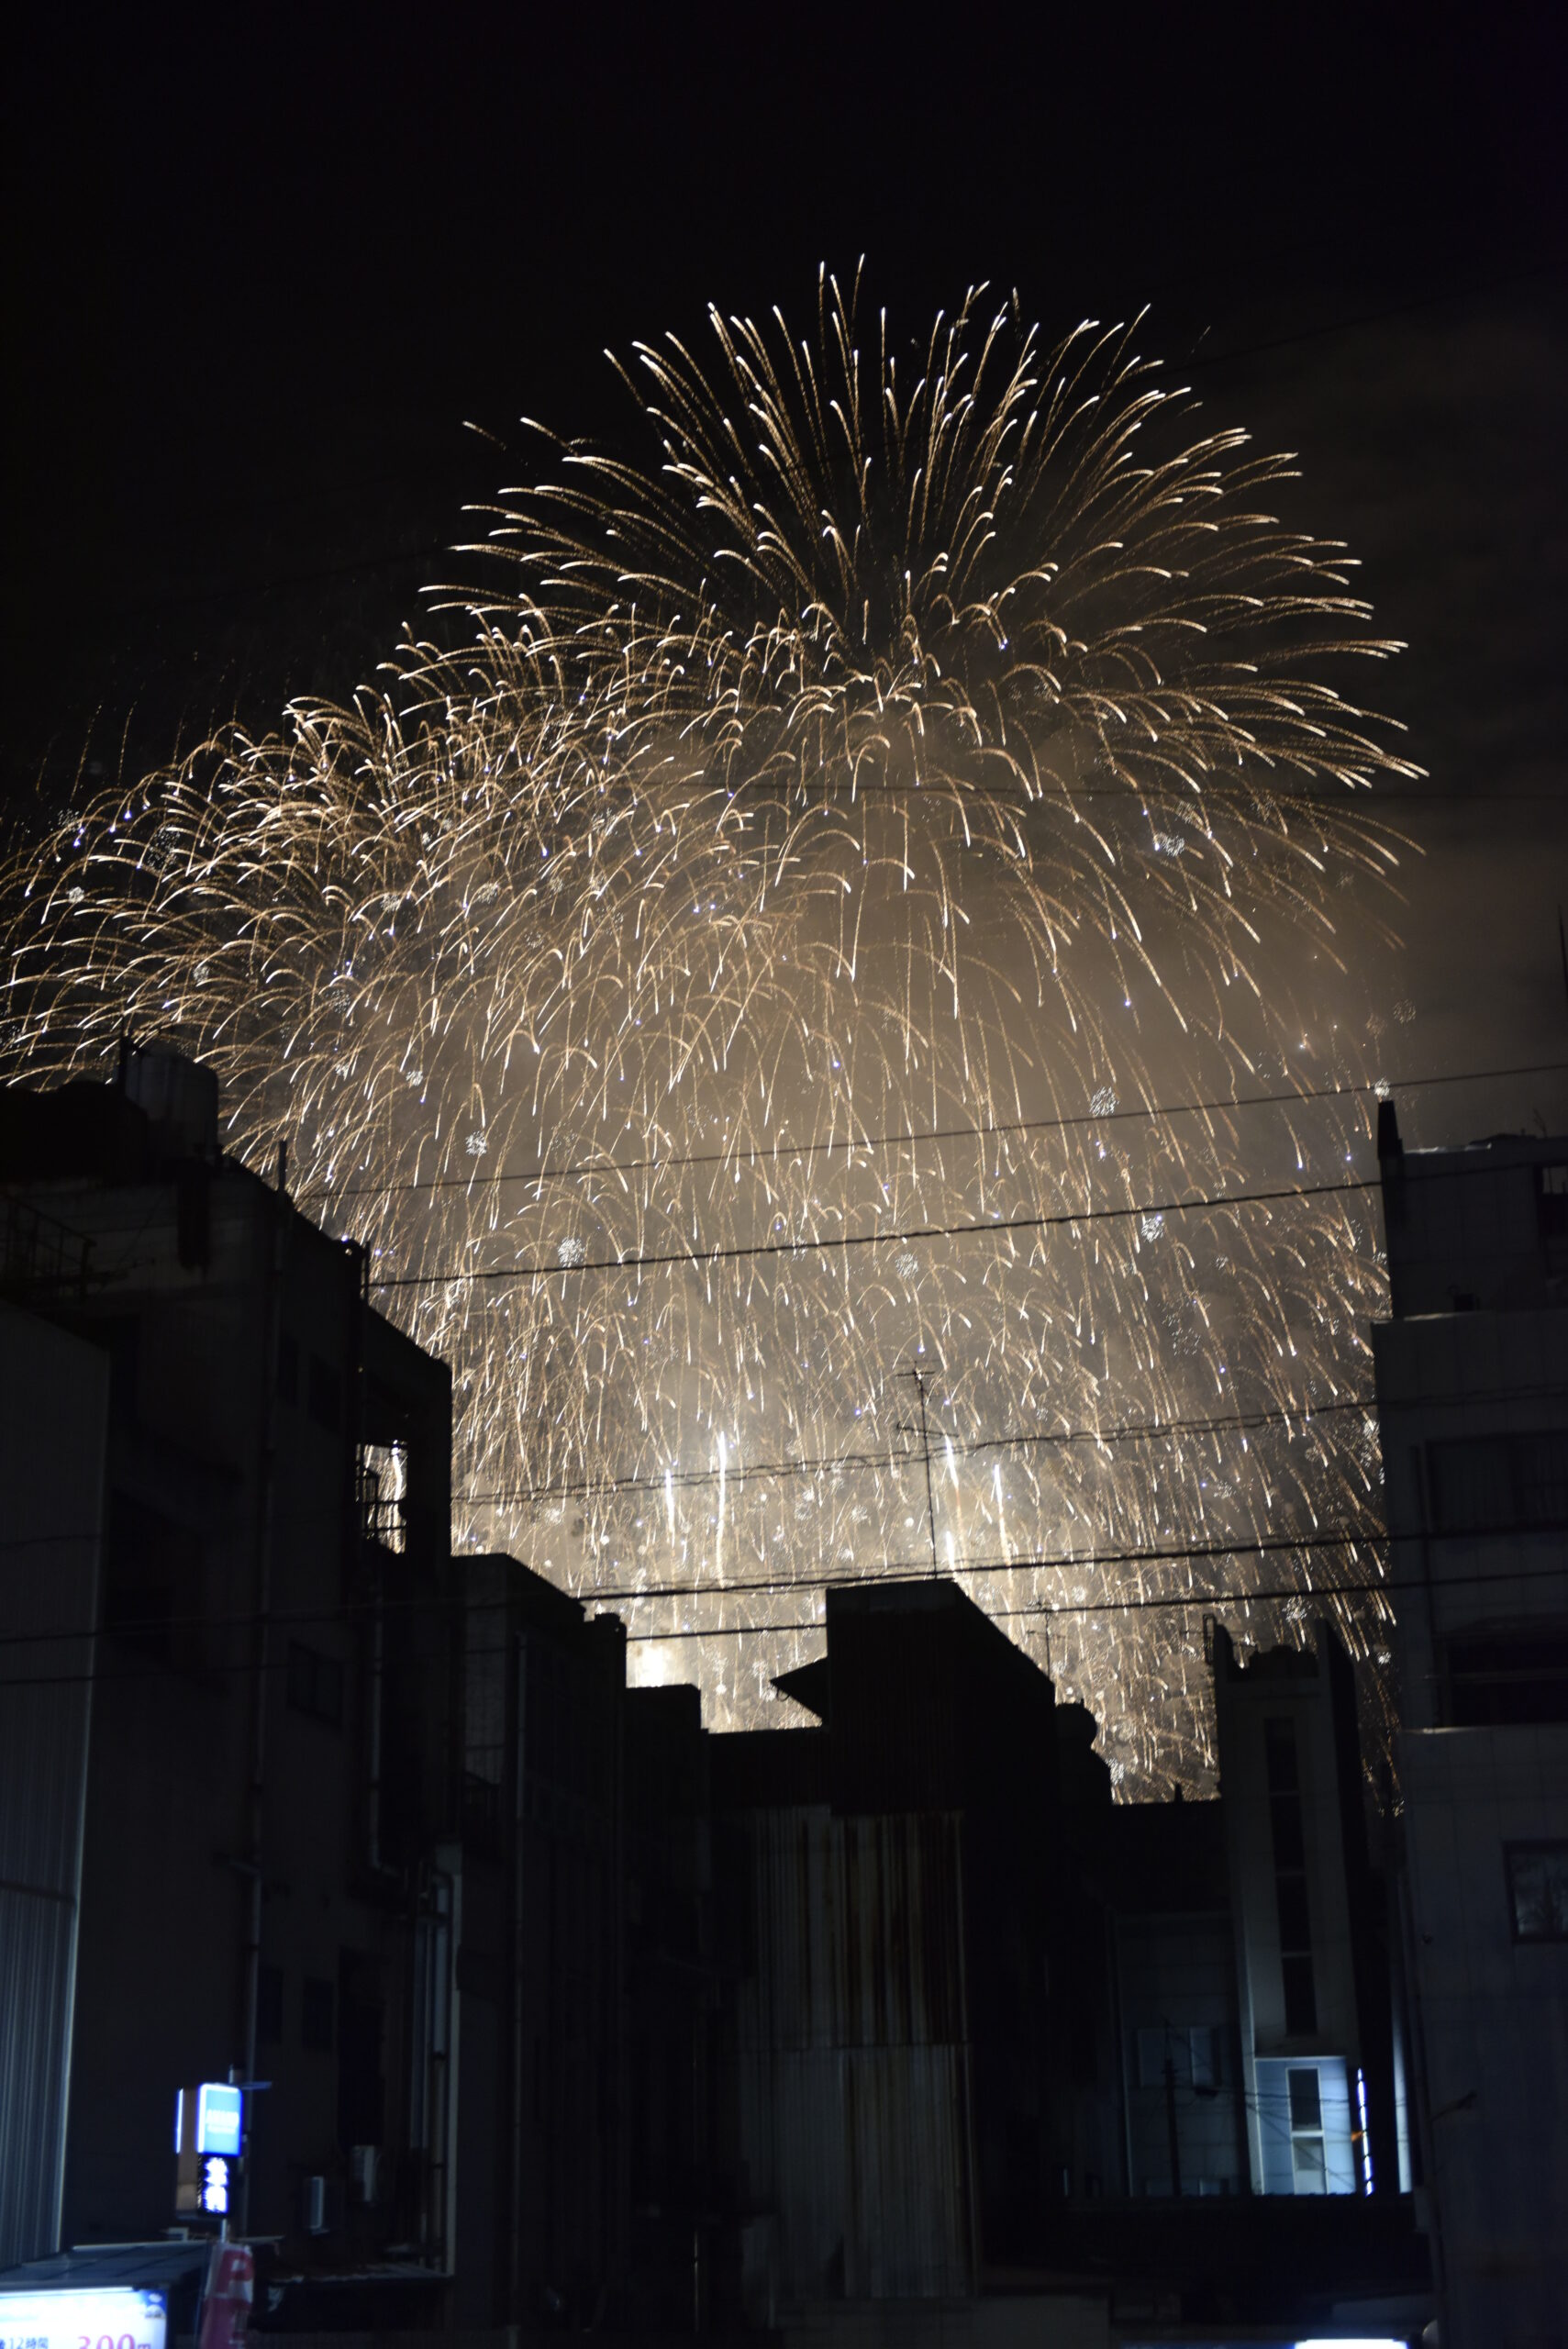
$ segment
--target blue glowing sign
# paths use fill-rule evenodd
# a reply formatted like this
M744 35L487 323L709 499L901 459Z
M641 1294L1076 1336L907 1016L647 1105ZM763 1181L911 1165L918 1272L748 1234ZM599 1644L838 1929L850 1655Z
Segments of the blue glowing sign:
M211 2082L201 2084L197 2090L196 2152L238 2159L242 2148L243 2122L243 2099L239 2086Z
M183 2089L177 2094L174 2130L174 2149L177 2154L212 2154L237 2160L243 2151L243 2095L240 2087L226 2083L207 2082Z

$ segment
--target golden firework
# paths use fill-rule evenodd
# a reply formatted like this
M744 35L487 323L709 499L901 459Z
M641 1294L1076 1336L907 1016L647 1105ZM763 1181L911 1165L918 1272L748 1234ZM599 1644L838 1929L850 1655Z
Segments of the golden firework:
M286 1134L299 1194L371 1249L379 1299L455 1369L461 1537L505 1546L627 1615L642 1675L699 1677L712 1720L758 1720L774 1674L812 1650L825 1580L939 1562L1027 1639L1050 1625L1052 1670L1104 1714L1113 1766L1131 1783L1207 1763L1194 1608L1129 1603L1366 1576L1377 1468L1359 1407L1379 1277L1364 1196L1322 1197L1365 1119L1315 1108L1151 1110L1360 1081L1334 884L1388 877L1396 849L1367 797L1380 777L1414 772L1330 680L1349 654L1381 654L1340 549L1275 518L1290 466L1198 421L1124 331L1082 327L1056 346L976 293L906 354L826 278L814 338L715 316L712 374L673 340L632 352L650 462L551 440L546 477L497 501L484 544L494 590L444 595L446 642L406 641L378 685L341 706L295 704L273 736L228 729L172 766L67 812L14 874L9 1068L36 1074L103 1066L124 1026L173 1035L218 1068L235 1150L261 1163Z

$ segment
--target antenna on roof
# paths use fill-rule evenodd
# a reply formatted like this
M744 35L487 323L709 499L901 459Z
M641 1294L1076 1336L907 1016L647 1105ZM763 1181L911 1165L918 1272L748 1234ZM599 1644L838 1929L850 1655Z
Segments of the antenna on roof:
M919 1367L914 1366L906 1373L915 1383L918 1402L918 1416L915 1423L900 1422L903 1431L918 1435L924 1471L931 1574L934 1577L939 1574L930 1448L925 1375Z

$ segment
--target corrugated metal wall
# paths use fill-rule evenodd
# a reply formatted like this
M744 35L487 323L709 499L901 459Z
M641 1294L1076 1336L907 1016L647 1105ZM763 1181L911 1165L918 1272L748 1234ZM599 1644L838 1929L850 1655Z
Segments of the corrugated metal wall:
M951 1813L837 1818L816 1807L752 1812L746 1824L751 1841L754 1972L741 1988L738 2019L741 2132L752 2200L777 2210L781 2296L786 2303L844 2296L932 2297L969 2290L973 2268L970 2185L967 2051L963 2043L959 1823Z
M0 1304L0 2267L56 2250L61 2187L90 1701L91 1632L96 1609L107 1384L107 1360L99 1351L35 1318Z

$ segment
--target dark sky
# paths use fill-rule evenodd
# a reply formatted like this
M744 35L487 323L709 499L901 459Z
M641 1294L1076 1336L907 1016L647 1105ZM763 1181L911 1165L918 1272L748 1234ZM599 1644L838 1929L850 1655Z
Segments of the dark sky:
M1433 779L1407 811L1429 852L1415 869L1403 985L1418 1016L1420 1064L1479 1066L1568 1052L1553 907L1568 892L1563 740L1564 76L1552 11L1405 9L692 11L449 8L324 11L40 11L11 63L6 138L7 602L4 789L66 796L80 757L151 759L228 710L265 726L289 692L350 690L442 563L462 506L509 473L504 454L462 429L473 418L506 440L519 413L603 433L623 412L601 350L673 326L700 335L704 305L807 311L819 258L846 272L866 253L872 291L914 330L978 276L1012 287L1050 328L1151 305L1149 336L1223 413L1303 453L1303 518L1353 541L1384 625L1413 646L1384 688ZM1487 1097L1487 1119L1568 1123L1562 1079Z

